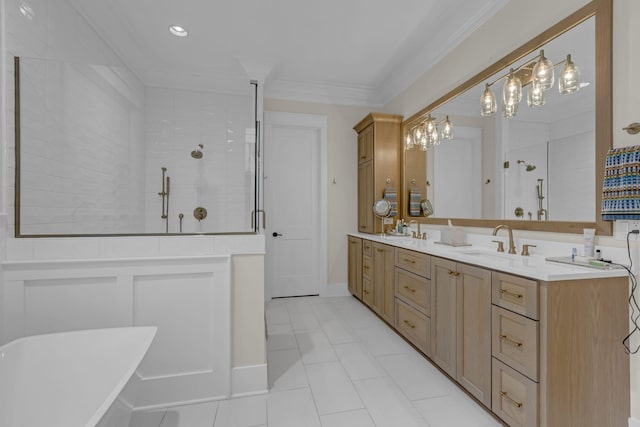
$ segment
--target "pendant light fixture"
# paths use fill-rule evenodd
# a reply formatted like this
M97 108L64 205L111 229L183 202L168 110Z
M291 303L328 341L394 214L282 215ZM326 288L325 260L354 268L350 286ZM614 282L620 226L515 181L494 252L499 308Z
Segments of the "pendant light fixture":
M450 120L448 115L447 115L443 125L442 135L442 139L449 140L453 139L453 126Z
M517 112L519 104L518 103L510 104L510 105L505 103L503 106L502 113L503 111L503 117L508 118L516 117Z
M527 102L528 106L533 108L538 107L544 105L546 100L545 98L544 91L541 86L534 81L531 85L528 91L527 96Z
M541 91L545 91L549 89L553 86L554 82L554 66L552 62L544 56L544 50L540 50L540 58L534 66L532 72L532 83L537 85Z
M482 116L493 115L497 110L496 98L490 86L504 79L502 112L504 117L509 118L514 117L517 113L519 104L522 98L522 86L530 85L527 95L527 105L533 108L545 105L546 99L544 92L553 86L555 79L554 74L555 67L564 64L562 71L559 77L558 89L561 94L568 94L576 92L582 87L588 84L580 84L580 70L572 61L570 53L561 63L553 64L544 54L544 50L540 50L539 54L516 68L511 68L507 74L499 77L493 81L485 84L485 88L480 99L480 108Z
M578 67L572 62L571 56L572 55L568 54L563 68L560 75L558 89L561 94L568 94L577 92L580 88L580 72Z
M496 100L495 95L491 89L489 83L486 83L485 89L481 98L481 112L482 116L486 116L493 115L497 110L497 104Z
M511 106L517 104L521 101L522 97L522 83L520 79L515 75L513 67L511 68L508 76L503 87L503 101L505 105Z
M405 139L405 149L410 149L419 146L422 151L427 151L430 146L435 146L441 144L441 139L448 140L453 139L453 124L448 115L441 122L437 122L435 118L429 114L424 121L419 123L408 130ZM442 133L440 133L438 126L442 124Z

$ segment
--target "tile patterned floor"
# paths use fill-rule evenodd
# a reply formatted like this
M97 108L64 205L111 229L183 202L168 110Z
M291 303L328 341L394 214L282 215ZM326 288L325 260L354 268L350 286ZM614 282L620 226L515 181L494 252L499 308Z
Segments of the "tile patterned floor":
M135 413L129 427L415 427L501 427L500 423L490 416L364 306L352 297L325 298L306 297L274 300L266 305L269 391L266 395Z

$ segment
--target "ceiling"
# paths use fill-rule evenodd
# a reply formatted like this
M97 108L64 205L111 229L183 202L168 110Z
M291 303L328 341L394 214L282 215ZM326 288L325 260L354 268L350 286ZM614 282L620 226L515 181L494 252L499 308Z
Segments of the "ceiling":
M306 101L379 107L400 93L441 58L499 10L509 0L397 0L393 2L377 0L326 0L314 2L297 0L69 0L121 57L146 85L227 91L246 86L249 79L265 80L265 96ZM168 32L169 25L181 25L189 31L189 37L177 38Z

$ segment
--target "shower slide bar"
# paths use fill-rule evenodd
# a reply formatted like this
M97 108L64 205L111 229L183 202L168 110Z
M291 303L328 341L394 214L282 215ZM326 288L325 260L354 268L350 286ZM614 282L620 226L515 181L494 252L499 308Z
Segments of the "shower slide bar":
M161 167L162 173L162 191L157 194L162 197L162 207L161 218L166 220L166 225L165 230L168 234L168 219L169 205L170 183L170 177L166 176L166 172L167 168L165 167Z

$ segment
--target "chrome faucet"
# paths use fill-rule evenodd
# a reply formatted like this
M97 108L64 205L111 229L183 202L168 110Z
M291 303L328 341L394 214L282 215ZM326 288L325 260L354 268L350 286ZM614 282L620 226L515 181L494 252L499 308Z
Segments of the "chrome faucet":
M498 231L503 228L507 230L508 231L509 239L509 249L508 253L511 254L517 254L516 249L513 238L513 234L511 228L507 225L499 225L494 228L493 232L493 236L496 236Z

